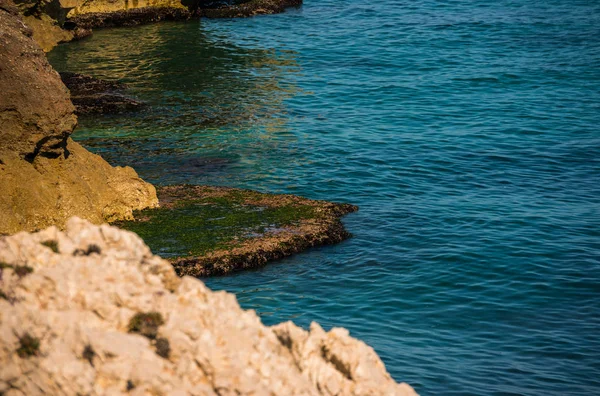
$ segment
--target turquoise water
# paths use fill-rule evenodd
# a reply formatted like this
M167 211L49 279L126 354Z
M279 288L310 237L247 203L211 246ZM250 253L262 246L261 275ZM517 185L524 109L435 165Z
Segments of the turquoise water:
M151 106L136 115L81 119L75 138L116 165L133 165L145 179L158 184L197 183L244 187L354 203L362 208L344 221L355 237L339 245L315 249L255 271L207 280L209 287L236 292L243 307L257 309L266 325L290 319L305 327L316 320L326 327L343 326L374 347L395 379L412 384L423 395L491 395L600 394L600 2L559 0L433 1L306 0L304 7L281 15L239 20L208 20L99 31L91 39L59 47L49 56L57 69L76 71L129 82L133 93Z

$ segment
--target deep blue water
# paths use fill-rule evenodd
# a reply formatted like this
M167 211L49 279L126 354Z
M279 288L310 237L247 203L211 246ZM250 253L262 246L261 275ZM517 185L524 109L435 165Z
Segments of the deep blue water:
M315 249L255 271L205 281L210 287L236 292L243 307L257 309L266 325L290 319L303 326L318 320L324 327L343 326L375 348L396 380L411 383L422 395L533 395L600 394L600 3L596 1L556 0L435 1L429 0L307 0L302 8L280 15L238 20L208 20L99 31L91 39L59 47L49 57L58 70L70 70L129 82L135 95L151 104L146 111L134 115L81 119L75 138L116 165L132 165L146 179L157 184L196 183L244 187L358 204L361 210L344 221L354 238L339 245Z

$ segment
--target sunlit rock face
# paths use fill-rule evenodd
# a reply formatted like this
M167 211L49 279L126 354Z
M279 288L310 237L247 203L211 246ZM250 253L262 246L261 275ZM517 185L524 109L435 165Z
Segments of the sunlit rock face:
M180 0L90 0L86 1L80 0L61 0L61 5L65 8L72 8L66 16L70 18L80 14L89 13L101 13L121 11L148 7L159 8L163 7L170 8L185 8L182 4Z
M62 233L55 226L34 234L24 232L0 239L1 282L0 287L0 393L7 395L68 394L95 394L213 395L253 394L301 395L416 395L411 387L393 380L372 348L348 335L345 329L336 329L326 332L315 323L308 332L289 322L272 327L264 326L254 311L245 311L240 308L234 295L224 292L212 292L198 279L188 277L178 278L169 263L154 255L137 235L107 225L97 226L74 217Z
M47 52L54 48L58 43L70 41L78 36L80 32L67 31L62 29L62 25L70 8L65 8L59 0L13 0L23 18L23 22L32 30L34 39L41 48Z
M69 138L77 123L73 106L69 98L69 92L47 61L43 52L32 38L32 32L23 22L17 9L5 0L0 0L0 85L2 92L0 96L0 196L0 234L12 233L22 230L34 230L53 225L63 227L69 217L76 215L97 223L118 219L132 218L132 210L158 205L154 187L140 179L132 168L113 168L100 157L89 152Z

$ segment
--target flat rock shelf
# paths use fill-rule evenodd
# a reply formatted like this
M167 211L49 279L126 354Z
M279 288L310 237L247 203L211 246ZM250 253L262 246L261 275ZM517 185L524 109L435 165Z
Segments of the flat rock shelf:
M260 267L270 261L282 258L316 246L338 243L350 237L340 220L343 215L359 210L354 205L312 200L292 195L269 194L234 188L188 185L158 187L160 208L143 210L135 213L136 220L117 222L118 226L139 234L155 253L170 261L178 274L199 277L222 275L241 270Z

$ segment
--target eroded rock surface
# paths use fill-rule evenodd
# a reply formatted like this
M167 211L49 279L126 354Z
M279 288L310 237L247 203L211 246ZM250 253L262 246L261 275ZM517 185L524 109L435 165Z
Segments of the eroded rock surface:
M21 14L26 25L32 29L34 39L43 50L47 52L59 43L70 41L82 35L80 31L67 31L62 29L62 23L64 22L68 9L62 6L60 0L15 0L14 2Z
M45 52L49 52L53 48L60 43L72 41L76 36L75 31L68 31L61 28L57 21L47 15L43 14L38 16L30 15L23 18L26 25L32 29L33 34L33 38L36 42Z
M36 230L53 224L63 226L68 218L75 215L86 218L97 223L119 219L131 219L133 210L155 206L158 202L154 187L140 179L132 168L112 167L100 157L89 152L69 138L77 122L73 106L69 98L69 92L47 61L43 52L31 38L32 32L23 22L17 9L5 0L0 0L0 93L0 197L0 234L13 233L22 230Z
M234 295L224 292L212 292L199 280L189 277L178 278L169 264L151 253L148 247L135 234L106 225L97 226L73 217L69 222L64 233L53 227L34 234L22 233L0 239L0 392L5 395L74 394L97 395L101 394L210 395L256 394L299 395L416 395L409 385L395 383L372 348L348 335L345 329L336 329L326 332L315 323L306 331L289 322L273 327L264 326L254 311L245 311L240 308Z

